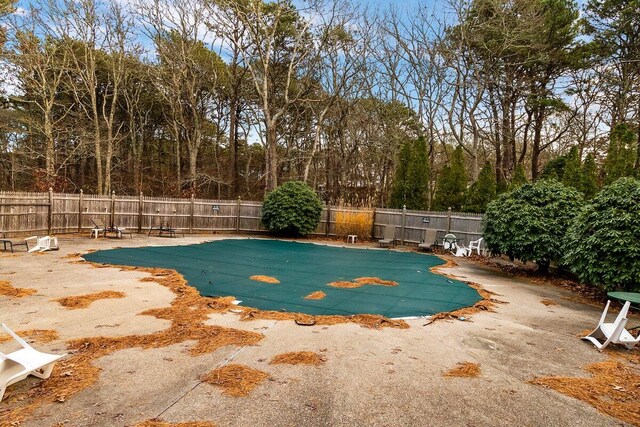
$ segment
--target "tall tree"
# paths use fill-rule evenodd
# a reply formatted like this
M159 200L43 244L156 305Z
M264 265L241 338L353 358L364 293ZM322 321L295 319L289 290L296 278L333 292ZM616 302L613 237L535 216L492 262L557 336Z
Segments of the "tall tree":
M449 208L456 210L460 210L464 205L468 179L465 166L463 150L461 146L457 146L451 155L450 162L444 166L437 179L435 196L433 201L432 208L438 210L445 210Z
M604 164L605 180L605 184L610 184L622 177L631 176L635 175L633 167L635 162L637 153L635 149L635 144L637 140L637 136L627 124L619 124L611 130L608 150L606 159Z
M228 40L231 44L238 47L260 100L259 107L266 134L267 168L267 190L274 190L278 184L278 123L291 105L300 100L303 93L295 82L303 75L305 69L312 70L317 63L318 55L325 47L326 39L313 39L310 29L315 18L326 11L322 1L313 0L305 4L305 19L289 0L281 0L266 3L261 0L249 0L243 1L225 0L217 3L217 13L227 21L240 22L245 30L242 38L233 37Z
M390 201L391 207L400 208L404 206L408 209L420 210L428 208L428 194L429 172L428 155L426 142L424 138L420 137L412 141L408 141L403 144L398 161L398 167L395 173Z
M468 189L465 199L464 210L468 212L482 213L486 210L488 203L495 199L496 195L496 185L495 176L492 165L487 161L480 172L477 181L472 184Z

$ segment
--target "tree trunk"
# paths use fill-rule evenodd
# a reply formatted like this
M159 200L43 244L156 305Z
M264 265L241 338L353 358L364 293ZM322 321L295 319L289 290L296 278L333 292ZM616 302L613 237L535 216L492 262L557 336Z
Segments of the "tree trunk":
M51 186L54 181L55 175L55 144L52 127L51 121L49 115L45 112L44 123L44 130L46 142L46 166L47 184Z
M271 120L266 122L267 144L267 191L272 191L276 189L278 184L278 170L277 147L277 137L275 123Z
M540 110L535 113L534 126L534 135L532 147L531 162L531 166L532 180L534 181L538 178L539 172L539 160L541 149L542 130L544 122L544 110Z

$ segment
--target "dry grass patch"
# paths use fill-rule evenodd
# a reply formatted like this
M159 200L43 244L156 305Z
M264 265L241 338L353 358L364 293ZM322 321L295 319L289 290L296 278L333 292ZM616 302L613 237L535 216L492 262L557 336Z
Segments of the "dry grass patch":
M216 386L224 388L223 394L235 397L242 397L246 396L262 382L270 376L266 373L240 364L229 364L214 370L202 377L203 381Z
M59 302L61 305L70 310L86 308L95 301L103 299L116 299L123 298L127 295L123 292L113 291L101 291L95 293L83 295L66 297L53 300Z
M307 300L320 300L325 298L327 294L321 291L317 291L311 293L304 298Z
M280 282L279 280L274 277L262 275L254 275L249 277L251 278L249 279L256 281L273 284L279 284Z
M326 362L326 358L314 352L308 351L302 351L298 352L290 352L281 354L274 356L269 364L311 365L317 366Z
M9 281L0 280L0 295L10 297L19 298L36 294L38 290L30 288L17 288L13 287Z
M53 330L33 329L28 330L24 330L14 332L22 338L43 343L51 342L59 339L59 335L57 331ZM0 343L11 341L13 338L6 334L2 334L0 337Z
M548 299L543 299L540 301L543 305L548 306L550 306L557 305L557 304L554 300Z
M536 378L530 382L551 389L589 404L601 412L636 426L640 426L640 373L640 352L636 351L632 352L623 351L606 351L610 356L609 360L588 365L583 369L592 375L588 378L580 377L555 377L549 376Z
M481 373L480 365L476 363L468 362L459 362L456 367L448 371L443 374L444 377L473 378L479 377Z
M377 277L359 277L350 282L348 281L337 281L329 283L328 285L333 287L342 288L358 288L365 285L371 285L394 286L398 286L397 282L389 280L384 280Z
M208 422L197 422L193 421L189 422L184 422L172 423L163 421L159 419L151 419L153 420L148 420L138 423L133 427L216 427L214 423Z
M373 211L338 211L336 214L335 224L336 236L344 238L349 235L357 235L360 240L370 240L373 226Z

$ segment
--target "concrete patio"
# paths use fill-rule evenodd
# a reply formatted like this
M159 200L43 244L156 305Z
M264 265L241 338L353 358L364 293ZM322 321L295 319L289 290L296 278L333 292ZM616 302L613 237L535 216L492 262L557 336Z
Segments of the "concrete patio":
M168 422L209 421L218 426L515 426L615 426L628 425L580 401L528 382L544 375L587 376L583 366L608 359L591 345L577 338L578 333L595 326L601 309L571 301L569 291L512 277L474 263L456 259L459 265L446 271L462 280L478 283L506 304L497 305L495 312L481 312L465 320L441 320L425 326L426 319L407 320L411 328L372 330L353 324L326 326L298 326L292 321L255 320L242 322L235 313L211 314L209 324L263 333L264 337L256 346L229 346L201 356L192 356L185 351L190 342L154 349L129 348L99 359L97 363L102 370L97 383L65 401L41 406L23 426L127 426L158 417ZM15 329L55 329L61 338L51 343L34 343L35 348L53 352L65 352L65 341L83 337L146 334L167 328L171 322L137 314L150 308L168 306L175 296L169 289L152 282L139 282L147 273L95 267L65 256L90 250L129 246L187 244L211 240L213 236L190 236L178 239L137 236L132 239L93 239L77 237L60 238L61 250L40 255L23 253L0 254L0 280L9 280L13 287L37 289L37 294L22 298L0 297L0 321ZM265 371L271 378L261 384L247 397L223 396L219 388L200 381L201 376L230 361ZM68 310L52 299L104 290L124 291L126 298L98 300L85 309ZM326 356L326 363L318 367L268 364L272 357L282 352L310 350ZM481 364L480 378L444 378L443 373L464 361ZM7 395L20 393L41 381L32 377L8 388ZM0 405L0 415L14 406L9 395ZM545 306L541 301L550 298L556 305ZM2 351L15 348L4 342L0 347Z

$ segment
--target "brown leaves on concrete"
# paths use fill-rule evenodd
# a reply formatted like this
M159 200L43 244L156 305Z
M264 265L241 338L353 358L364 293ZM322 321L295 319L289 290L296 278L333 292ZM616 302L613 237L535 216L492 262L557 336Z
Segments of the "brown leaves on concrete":
M151 420L147 420L137 424L132 427L215 427L214 423L208 422L199 422L195 421L185 422L172 423L163 421L159 419L153 419Z
M279 284L280 282L279 280L274 277L262 275L254 275L249 277L251 278L249 279L256 281L273 284Z
M3 296L11 297L15 298L19 298L32 295L37 293L37 289L27 288L17 288L13 287L9 281L0 280L0 295Z
M59 339L59 335L57 331L53 330L33 329L26 330L14 331L17 335L26 340L30 340L45 343L51 342ZM2 334L0 337L0 343L10 341L13 339L7 334Z
M306 296L305 299L310 300L320 300L325 298L327 294L321 291L315 291Z
M270 376L266 373L240 364L229 364L216 369L205 375L201 379L205 382L223 388L223 394L235 397L245 397L262 382Z
M473 378L479 377L481 373L480 365L476 363L468 362L459 362L456 367L448 371L443 374L444 377Z
M611 356L607 361L588 365L583 369L592 375L588 378L580 377L556 377L550 376L535 378L531 383L549 388L582 401L594 407L599 411L633 425L640 426L640 375L639 371L640 365L640 352L636 351L632 352L623 350L606 352Z
M550 306L557 305L557 304L554 300L548 299L543 299L540 301L543 305L548 306Z
M126 297L125 293L116 291L102 291L83 295L65 297L53 300L59 303L64 307L71 310L86 308L95 301L103 299L117 299Z
M398 286L397 282L389 280L384 280L377 277L359 277L350 282L348 281L335 281L328 284L330 286L338 288L358 288L365 285L371 285L394 286Z
M271 364L310 365L318 366L326 362L326 358L314 352L308 351L302 351L298 352L290 352L281 354L274 356L270 362Z

